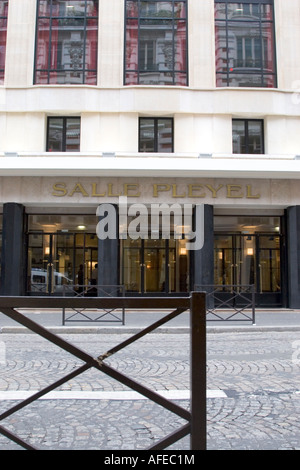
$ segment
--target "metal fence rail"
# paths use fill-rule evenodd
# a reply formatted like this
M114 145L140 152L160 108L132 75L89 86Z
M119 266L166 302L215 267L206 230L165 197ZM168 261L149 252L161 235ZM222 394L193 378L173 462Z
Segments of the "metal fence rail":
M251 322L255 324L255 285L236 285L195 285L193 290L207 293L206 294L206 317L207 321L228 321Z
M186 424L148 448L147 450L162 450L190 433L190 450L206 450L206 327L205 294L193 292L189 298L93 298L41 297L0 297L0 312L81 360L84 364L67 375L0 414L1 421L73 378L92 368L97 370L119 381L119 382L186 420ZM106 359L167 322L185 312L189 312L190 316L190 411L167 399L105 363ZM64 339L56 335L19 312L18 309L27 308L52 309L50 308L111 308L152 309L156 311L166 309L174 309L159 320L120 343L108 351L100 353L97 357L93 357ZM25 449L32 450L38 450L34 446L15 435L3 426L0 426L0 433L18 444Z
M63 306L62 313L62 325L64 325L68 322L117 322L125 324L125 308L118 309L114 308L87 308L71 307L68 309ZM125 287L121 285L63 285L63 296L82 297L125 297Z

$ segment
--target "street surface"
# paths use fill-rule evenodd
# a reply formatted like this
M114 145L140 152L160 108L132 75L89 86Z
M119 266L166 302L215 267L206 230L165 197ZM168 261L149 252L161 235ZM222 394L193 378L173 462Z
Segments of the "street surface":
M300 450L300 334L299 330L265 331L235 331L207 332L207 417L207 448L213 450ZM128 394L129 390L94 368L65 384L55 392L2 420L1 425L42 450L143 450L186 422L182 419L147 400L133 394ZM0 409L1 413L15 404L21 399L55 381L81 365L81 361L34 334L2 333L0 337ZM152 389L167 393L183 407L189 408L189 335L185 333L170 333L152 333L106 360L109 364ZM126 338L125 334L98 333L63 335L66 339L95 357ZM19 446L0 434L0 450L22 450ZM189 450L188 436L172 446L171 450Z

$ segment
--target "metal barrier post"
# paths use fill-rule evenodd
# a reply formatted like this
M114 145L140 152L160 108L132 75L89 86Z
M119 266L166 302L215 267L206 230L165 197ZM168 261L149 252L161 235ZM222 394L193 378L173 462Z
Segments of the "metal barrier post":
M193 292L190 298L140 298L108 297L99 298L34 297L0 297L0 312L48 341L81 360L83 364L65 376L54 382L20 402L0 414L0 422L55 389L86 371L94 368L137 392L185 420L187 423L152 445L146 450L162 450L191 433L190 444L190 450L206 450L206 312L205 293L199 292ZM191 390L190 411L126 375L105 361L111 356L181 314L190 310L190 384ZM66 308L100 308L104 309L119 308L145 309L151 308L157 310L173 308L171 312L109 350L95 357L48 330L17 310L21 308L44 308L49 309ZM35 448L0 425L0 434L4 435L24 448L34 450Z
M191 326L191 411L191 437L190 446L191 450L206 450L206 416L207 412L206 407L206 311L205 294L193 292L191 296L190 318Z
M252 290L251 288L252 296L252 324L254 325L256 324L255 313L255 305L256 301L255 296L255 287L256 286L252 285Z

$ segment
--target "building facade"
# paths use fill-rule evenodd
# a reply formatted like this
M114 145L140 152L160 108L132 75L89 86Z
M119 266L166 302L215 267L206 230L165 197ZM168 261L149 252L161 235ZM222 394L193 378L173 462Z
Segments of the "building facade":
M297 45L300 40L300 1L260 0L234 2L226 0L0 0L0 137L1 295L61 295L66 285L76 290L79 285L123 285L126 295L185 295L199 286L222 285L225 291L232 285L254 285L258 306L300 308L300 54ZM173 236L179 227L172 212L170 237L163 237L162 218L153 232L140 230L140 237L124 237L135 213L127 211L127 226L121 225L120 197L127 199L128 208L150 208L154 205L192 207L194 227L202 207L204 241L202 249L189 250L187 236ZM99 207L113 207L117 237L98 237Z

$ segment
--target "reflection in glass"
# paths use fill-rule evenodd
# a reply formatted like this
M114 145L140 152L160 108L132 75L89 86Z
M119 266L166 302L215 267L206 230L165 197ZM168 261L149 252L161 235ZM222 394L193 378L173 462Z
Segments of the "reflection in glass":
M242 2L238 3L226 3L215 0L215 22L216 56L217 86L267 87L276 87L276 71L273 11L273 1L267 4L247 3Z
M98 0L69 1L63 0L58 1L44 0L39 0L39 15L37 25L37 34L35 68L35 83L47 83L74 84L79 83L96 84L98 27Z
M140 118L139 151L142 152L173 152L173 120L169 118Z
M8 0L0 0L0 85L4 84L5 63L6 53L7 30L7 26L8 4Z
M125 81L127 85L133 84L176 85L187 85L187 56L186 43L187 39L186 10L186 0L177 1L171 0L163 2L134 2L126 0L126 47L125 70Z
M79 281L84 285L91 285L98 260L98 239L96 233L96 227L97 221L96 216L80 215L37 214L28 216L28 224L29 232L28 236L27 291L36 294L56 294L61 295L65 292L73 296L78 290ZM82 277L79 271L82 265Z
M47 151L54 151L69 152L80 151L80 118L56 117L48 118L48 134Z
M233 153L244 154L260 154L264 153L263 130L263 120L246 120L234 119L232 123L233 141Z

